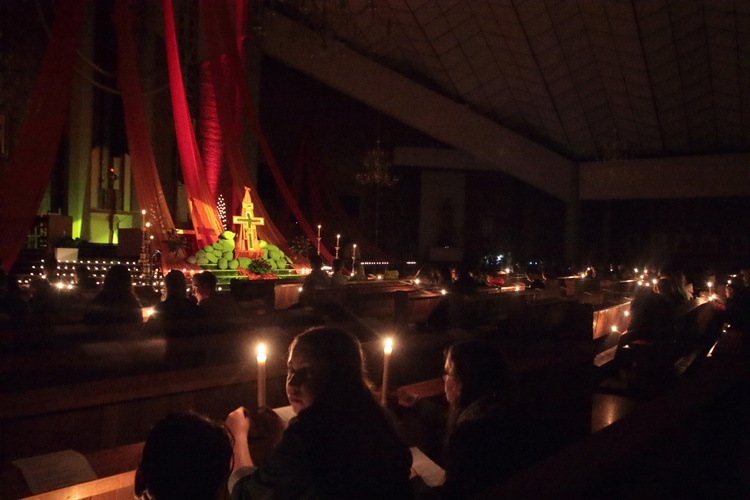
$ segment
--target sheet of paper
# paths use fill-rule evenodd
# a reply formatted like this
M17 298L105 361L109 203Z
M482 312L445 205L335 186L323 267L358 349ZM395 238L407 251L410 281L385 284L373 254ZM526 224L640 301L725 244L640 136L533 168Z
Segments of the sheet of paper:
M272 409L274 410L286 424L287 423L296 415L293 410L291 405L287 406Z
M412 453L413 461L412 466L416 472L428 486L433 487L443 484L445 477L445 472L442 468L429 458L417 447L411 447L410 449Z
M37 494L97 479L96 475L85 457L81 454L73 450L65 450L63 451L16 460L12 462L21 472L32 494Z

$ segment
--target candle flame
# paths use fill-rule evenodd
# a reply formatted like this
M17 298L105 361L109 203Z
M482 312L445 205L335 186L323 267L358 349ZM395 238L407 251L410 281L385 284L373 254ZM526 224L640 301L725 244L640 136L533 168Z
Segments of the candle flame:
M615 325L614 324L611 328L612 332L617 332L618 330L617 326Z
M389 337L385 339L384 353L387 354L391 354L393 349L393 339Z
M257 347L257 361L260 363L265 363L267 358L266 349L266 347L264 343L260 343Z

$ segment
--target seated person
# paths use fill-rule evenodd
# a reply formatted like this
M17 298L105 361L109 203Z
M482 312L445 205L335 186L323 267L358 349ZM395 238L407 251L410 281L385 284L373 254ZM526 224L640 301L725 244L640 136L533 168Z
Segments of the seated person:
M79 293L84 294L94 294L99 290L99 286L95 278L91 274L89 269L86 265L80 264L75 267L75 285Z
M154 307L154 311L149 320L163 321L180 320L188 320L200 317L201 313L195 300L187 297L187 282L183 273L179 270L173 269L167 273L164 279L166 294L165 298Z
M674 332L675 314L674 307L667 297L658 293L659 287L640 289L631 304L630 311L630 321L627 331L627 341L640 341L662 345L672 344L674 340Z
M286 387L287 394L295 415L268 456L260 465L252 461L247 437L253 426L244 408L239 408L228 416L226 424L234 436L234 464L229 483L232 499L273 498L352 498L394 499L412 497L412 491L409 479L412 458L409 449L398 435L390 420L370 390L364 377L362 348L357 338L341 329L323 327L311 329L297 336L290 346ZM280 418L268 409L261 409L260 415Z
M323 263L322 257L319 255L314 255L310 258L311 272L305 278L302 285L302 291L299 298L299 304L306 306L312 304L312 298L314 293L314 289L331 287L331 279L327 273L322 269Z
M451 283L449 288L451 292L469 295L474 295L481 284L475 280L469 271L467 266L460 264L451 268Z
M537 272L528 271L526 274L527 284L527 288L532 289L545 289L545 283L540 274Z
M415 279L419 279L420 284L425 287L438 286L442 284L442 276L439 269L434 265L427 263L422 266L417 272L414 277Z
M118 264L110 267L105 276L102 288L87 305L84 317L85 322L91 324L130 323L142 323L141 305L132 288L132 280L129 269L124 265Z
M472 498L532 463L526 444L526 435L518 407L518 394L517 385L503 352L494 344L485 341L471 340L452 345L447 351L445 363L444 386L448 409L444 455L442 461L446 476L444 484L439 487L439 497L454 499Z
M193 289L193 294L197 300L198 305L203 317L218 319L222 319L239 317L241 314L238 304L228 295L218 293L216 289L217 285L217 279L215 274L210 271L204 271L194 275L192 279Z
M331 286L335 287L342 286L346 286L348 283L348 278L342 273L343 267L343 259L337 258L334 259L332 264L333 272L331 276Z
M732 278L727 285L725 289L726 298L722 304L719 304L717 308L721 311L721 317L722 321L731 325L731 327L744 331L750 331L750 289L746 287L742 278Z
M49 255L43 261L42 265L45 279L51 284L54 285L62 281L62 277L58 274L58 263L57 259L53 256Z
M222 500L227 497L226 482L231 469L232 451L231 437L226 428L204 417L191 413L169 415L155 424L148 434L141 456L135 478L135 497L139 500Z
M674 282L669 277L660 277L658 280L654 288L655 292L662 296L674 307L676 307L687 302L686 297L678 289Z

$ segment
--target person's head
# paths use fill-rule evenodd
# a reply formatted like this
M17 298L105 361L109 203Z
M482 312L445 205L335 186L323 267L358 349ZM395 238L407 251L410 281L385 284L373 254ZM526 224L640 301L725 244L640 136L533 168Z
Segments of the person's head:
M321 256L316 254L312 255L309 259L311 267L313 270L317 270L322 268L323 264L323 260Z
M132 291L131 288L132 281L129 269L125 265L117 264L110 267L106 273L103 284L103 289L105 290Z
M217 279L215 274L210 271L204 271L193 276L192 280L193 288L193 293L199 302L211 296L215 291L217 284Z
M496 345L485 341L472 340L454 344L448 348L446 353L444 381L446 398L452 411L460 411L479 399L488 396L494 396L512 399L515 391L513 377L504 354Z
M58 262L56 258L52 256L49 256L44 259L43 264L43 268L44 272L47 276L56 274L58 269Z
M725 293L727 297L731 297L737 293L737 291L745 288L744 280L740 277L732 277L728 282L725 289Z
M90 276L90 272L87 266L80 264L82 265L77 265L75 268L75 274L76 280L77 282L81 282L81 281L89 278Z
M343 266L343 259L339 258L337 258L332 261L332 266L333 272L339 272L342 270Z
M46 299L50 297L52 293L52 285L46 280L42 278L33 278L30 282L29 286L29 290L32 298L39 299Z
M295 413L308 408L317 401L335 398L344 398L359 391L367 391L361 344L355 336L341 329L328 327L316 327L303 332L294 339L289 347L288 368L286 385L287 395Z
M185 276L181 271L174 269L167 273L164 280L167 296L185 296L186 292L187 284Z
M142 498L146 489L153 500L212 500L221 498L231 470L233 452L231 435L224 427L202 416L192 413L178 413L169 415L155 424L148 434L141 456L136 477L135 494Z
M659 294L667 297L671 297L676 294L676 290L674 284L671 279L662 277L658 280L654 288L654 291Z

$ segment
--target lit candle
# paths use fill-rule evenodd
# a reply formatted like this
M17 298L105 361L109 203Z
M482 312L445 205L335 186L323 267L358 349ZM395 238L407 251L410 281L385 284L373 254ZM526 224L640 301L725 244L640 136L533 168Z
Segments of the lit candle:
M321 227L323 227L319 224L317 227L317 237L320 238L321 236Z
M353 263L356 257L356 252L357 244L353 244L352 253L352 257Z
M340 236L342 235L338 234L336 236L336 247L338 248L340 245Z
M384 348L384 356L383 375L381 389L381 403L384 407L386 405L387 395L388 382L389 368L389 362L390 358L393 348L393 338L386 338Z
M153 307L149 307L147 308L142 308L142 320L143 322L147 322L152 314L154 313L154 309Z
M713 291L712 290L713 286L713 282L709 281L707 283L709 290L709 295L712 295Z
M260 343L257 348L258 377L257 378L257 402L259 408L266 406L266 348L264 344Z

